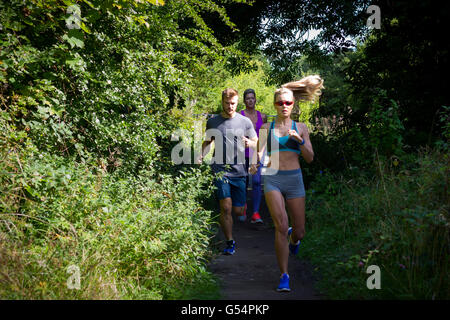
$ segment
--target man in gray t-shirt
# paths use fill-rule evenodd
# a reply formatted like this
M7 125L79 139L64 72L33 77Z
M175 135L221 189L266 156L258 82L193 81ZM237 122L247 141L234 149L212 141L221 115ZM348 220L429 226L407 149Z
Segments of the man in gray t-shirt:
M242 140L242 137L247 137L251 139L257 137L256 133L250 119L239 114L236 112L232 118L228 118L224 117L220 114L215 117L208 120L206 127L206 140L214 139L215 143L215 149L213 157L212 168L214 173L225 171L225 176L230 177L246 177L248 174L245 169L245 144Z
M227 241L227 246L223 254L230 255L234 254L235 248L235 242L232 236L232 213L238 216L245 215L244 208L246 201L246 175L248 174L245 169L245 148L251 147L255 149L258 139L251 120L237 113L238 94L236 90L232 89L227 89L222 92L222 112L217 116L208 120L206 128L206 138L202 145L202 153L197 162L200 164L204 156L208 153L211 142L215 140L215 149L212 164L212 169L215 174L225 171L223 178L216 177L214 182L217 188L217 194L219 201L221 213L220 216L220 224Z

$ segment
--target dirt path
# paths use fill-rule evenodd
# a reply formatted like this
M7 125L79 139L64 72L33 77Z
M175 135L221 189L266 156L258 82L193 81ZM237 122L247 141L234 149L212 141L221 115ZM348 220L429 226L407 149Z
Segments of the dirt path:
M315 280L312 274L312 266L307 262L295 257L289 257L289 268L291 293L280 293L275 290L279 283L280 274L276 259L274 244L274 229L266 206L263 200L260 213L264 221L264 225L254 225L248 221L243 223L234 218L233 235L236 242L236 253L232 256L226 256L219 253L225 246L223 233L219 231L216 238L218 253L211 262L209 268L221 280L223 299L230 300L320 300L323 296L314 289Z

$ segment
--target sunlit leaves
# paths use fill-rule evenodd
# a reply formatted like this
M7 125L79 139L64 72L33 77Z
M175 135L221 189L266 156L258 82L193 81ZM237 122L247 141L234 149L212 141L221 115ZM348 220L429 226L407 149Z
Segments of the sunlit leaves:
M84 43L82 34L79 31L75 30L70 30L67 34L63 35L62 39L66 41L70 44L71 48L76 48L74 47L82 48L84 47Z
M165 3L165 1L163 0L147 0L147 1L156 5L164 5Z

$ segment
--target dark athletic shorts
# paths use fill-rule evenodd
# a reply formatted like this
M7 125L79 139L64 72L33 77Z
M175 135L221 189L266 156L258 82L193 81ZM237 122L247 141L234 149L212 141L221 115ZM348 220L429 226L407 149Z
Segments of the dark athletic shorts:
M219 200L227 198L232 198L232 206L237 207L244 207L246 203L246 177L224 177L221 179L215 179L214 182L215 186L217 187L216 194Z

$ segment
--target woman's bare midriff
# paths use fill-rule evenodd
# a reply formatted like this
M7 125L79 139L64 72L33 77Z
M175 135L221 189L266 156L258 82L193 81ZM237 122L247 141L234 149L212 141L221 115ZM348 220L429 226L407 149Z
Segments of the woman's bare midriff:
M300 169L299 156L297 153L289 151L282 151L280 152L276 152L271 154L269 158L269 162L268 167L273 169L280 170L291 170Z

